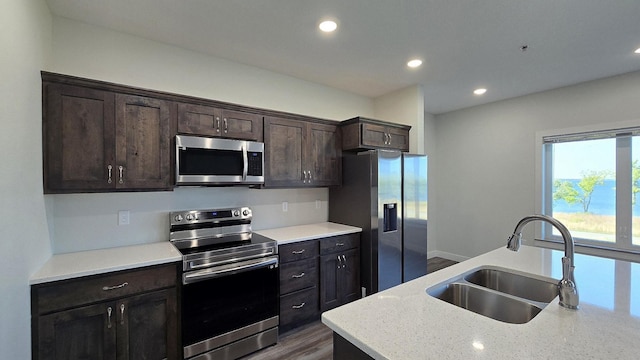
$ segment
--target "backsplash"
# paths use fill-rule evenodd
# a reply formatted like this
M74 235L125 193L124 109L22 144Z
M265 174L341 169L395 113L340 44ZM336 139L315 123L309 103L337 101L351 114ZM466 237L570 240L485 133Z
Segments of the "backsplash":
M248 206L253 210L253 229L258 230L328 221L328 188L300 189L252 189L241 187L186 187L176 189L172 192L154 192L45 195L47 215L51 237L53 253L57 254L164 241L168 241L169 211L179 210ZM122 210L128 210L130 214L130 225L118 225L118 213ZM288 211L284 213L282 204L285 200L288 204Z

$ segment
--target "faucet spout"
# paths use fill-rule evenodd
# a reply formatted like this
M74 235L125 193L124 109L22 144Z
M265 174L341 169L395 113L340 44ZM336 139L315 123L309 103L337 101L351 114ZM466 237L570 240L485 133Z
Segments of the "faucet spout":
M576 282L574 276L574 241L568 229L559 221L547 215L531 215L525 217L519 221L513 233L508 239L507 248L513 251L518 251L521 245L522 231L525 225L534 221L542 221L551 224L560 232L564 242L565 255L562 259L562 266L563 276L558 285L559 291L560 305L567 308L574 309L578 309L579 297Z

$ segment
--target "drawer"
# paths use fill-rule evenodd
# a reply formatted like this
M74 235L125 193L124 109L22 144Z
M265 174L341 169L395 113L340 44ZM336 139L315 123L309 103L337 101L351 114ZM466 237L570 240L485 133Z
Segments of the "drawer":
M310 259L287 263L280 265L280 293L285 294L312 286L316 286L318 282L317 262L317 258Z
M175 286L177 278L177 264L148 267L140 269L114 272L103 275L92 276L40 285L32 286L32 295L35 299L39 315L41 314L107 300L119 298L153 290Z
M319 296L317 287L309 289L300 291L289 294L290 295L281 296L280 301L280 326L285 327L291 324L311 319L319 315L318 298Z
M318 240L309 240L307 241L302 241L283 245L279 245L278 250L279 250L280 262L282 263L301 260L310 258L314 257L318 255Z
M349 249L358 248L360 241L360 236L359 232L354 234L342 235L322 239L320 243L320 251L321 255L329 254L342 251Z

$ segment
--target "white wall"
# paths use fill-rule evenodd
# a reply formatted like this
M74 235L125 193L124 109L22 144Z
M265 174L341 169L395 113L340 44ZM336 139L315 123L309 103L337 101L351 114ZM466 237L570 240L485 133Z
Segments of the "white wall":
M578 126L640 119L640 72L628 74L453 112L436 116L436 150L438 158L434 169L437 187L435 203L431 200L430 222L437 222L436 234L438 251L459 256L461 259L478 255L506 244L506 240L521 217L535 213L535 132L543 130L560 129ZM525 232L525 239L533 239L533 226Z
M377 119L411 126L410 135L410 152L417 154L425 154L424 133L424 118L425 114L424 109L424 88L420 85L413 85L384 95L374 99L374 118Z
M373 100L327 87L156 42L67 19L53 16L53 56L49 71L164 91L207 98L251 106L295 113L334 120L344 120L358 115L373 116ZM47 195L48 207L54 253L59 253L145 243L168 240L168 212L173 210L248 205L254 209L254 230L326 221L328 217L328 189L251 190L246 188L182 188L172 192L107 194ZM118 210L129 210L131 225L117 226L117 214ZM282 212L282 201L290 202L288 212ZM320 200L322 208L316 209L316 200Z
M51 253L42 192L41 135L41 85L39 72L45 65L49 57L51 44L51 17L44 1L2 0L0 16L0 121L2 128L0 132L0 152L4 155L0 171L0 226L2 237L0 241L0 317L0 357L8 359L29 359L31 351L30 332L30 296L28 282L30 275L36 271Z
M428 157L428 202L429 206L428 215L428 229L427 233L428 239L427 245L428 257L439 256L441 255L436 252L437 246L437 236L436 238L437 223L433 221L430 215L434 210L432 206L436 202L431 200L435 200L436 196L437 184L436 186L437 179L435 175L436 163L437 159L436 152L436 133L435 129L436 123L435 116L428 113L424 113L424 141L425 153Z

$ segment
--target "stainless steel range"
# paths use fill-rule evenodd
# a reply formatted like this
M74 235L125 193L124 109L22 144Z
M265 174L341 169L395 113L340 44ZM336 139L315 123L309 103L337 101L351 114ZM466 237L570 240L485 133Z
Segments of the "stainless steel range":
M183 255L182 287L181 291L182 341L185 359L235 359L277 342L279 317L278 312L278 265L277 242L251 232L252 211L249 207L171 212L170 217L170 240Z

